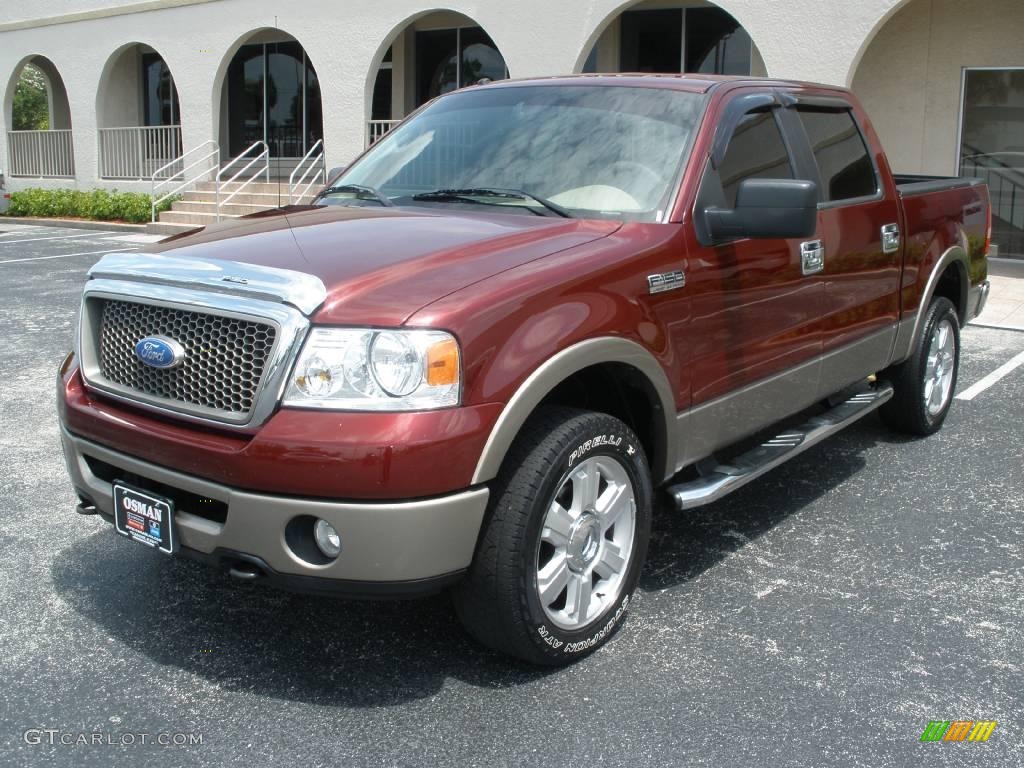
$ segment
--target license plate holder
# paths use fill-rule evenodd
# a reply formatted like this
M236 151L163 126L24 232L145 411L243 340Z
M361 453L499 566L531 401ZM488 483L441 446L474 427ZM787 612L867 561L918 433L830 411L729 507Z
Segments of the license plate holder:
M174 505L173 500L130 485L117 479L113 485L115 527L118 533L145 545L170 555L176 551L178 546L174 523Z

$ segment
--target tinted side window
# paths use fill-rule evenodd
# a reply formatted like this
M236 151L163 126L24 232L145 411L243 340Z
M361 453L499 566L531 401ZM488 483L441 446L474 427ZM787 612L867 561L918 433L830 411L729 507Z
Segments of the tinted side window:
M738 186L743 180L754 178L794 179L792 165L779 128L772 111L747 114L730 139L722 165L719 170L727 207L734 207Z
M829 202L874 195L878 190L878 183L868 150L850 111L829 111L798 108L798 113L808 136L820 172L823 188L823 199Z

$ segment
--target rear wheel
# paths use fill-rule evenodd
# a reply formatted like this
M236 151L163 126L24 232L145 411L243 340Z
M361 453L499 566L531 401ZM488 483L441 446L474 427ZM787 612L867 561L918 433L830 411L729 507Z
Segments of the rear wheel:
M493 484L489 515L470 571L454 592L456 609L466 629L484 645L537 664L558 665L568 663L605 643L621 620L637 584L646 553L653 495L647 462L637 437L624 423L608 415L565 408L542 409L527 423Z
M894 388L894 397L881 408L881 415L888 425L900 431L922 436L930 435L940 429L950 409L957 380L960 350L959 321L954 305L944 297L936 297L932 301L926 314L923 332L915 342L911 355L906 361L890 369L888 376Z

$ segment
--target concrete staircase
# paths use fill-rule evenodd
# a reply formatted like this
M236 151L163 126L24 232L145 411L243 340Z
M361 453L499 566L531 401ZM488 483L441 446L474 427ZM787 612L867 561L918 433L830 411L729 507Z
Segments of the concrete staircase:
M216 184L212 182L199 182L193 190L183 193L182 199L173 203L171 210L161 213L157 222L148 224L147 232L158 234L175 234L211 224L216 222ZM273 209L288 204L288 181L275 182L251 182L226 205L221 205L221 218L231 218ZM225 186L221 191L221 200L240 187L243 181ZM316 190L312 190L297 203L309 203L313 198Z

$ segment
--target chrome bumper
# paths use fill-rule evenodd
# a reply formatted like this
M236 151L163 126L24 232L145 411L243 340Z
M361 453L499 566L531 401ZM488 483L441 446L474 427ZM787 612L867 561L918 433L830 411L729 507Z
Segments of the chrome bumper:
M983 311L988 299L990 292L990 282L986 279L974 287L970 288L969 293L968 305L969 309L973 309L968 319L973 319L979 316Z
M339 502L270 495L239 490L143 462L71 434L62 426L62 442L68 470L77 492L107 518L113 515L112 482L95 474L88 460L182 491L226 505L227 515L221 523L178 505L175 515L176 529L183 554L225 557L226 552L240 562L258 563L267 574L374 584L415 582L449 576L467 569L473 556L489 493L485 487L425 500L402 502ZM333 561L323 565L308 561L295 552L285 537L286 526L300 515L328 520L341 536L343 552Z

